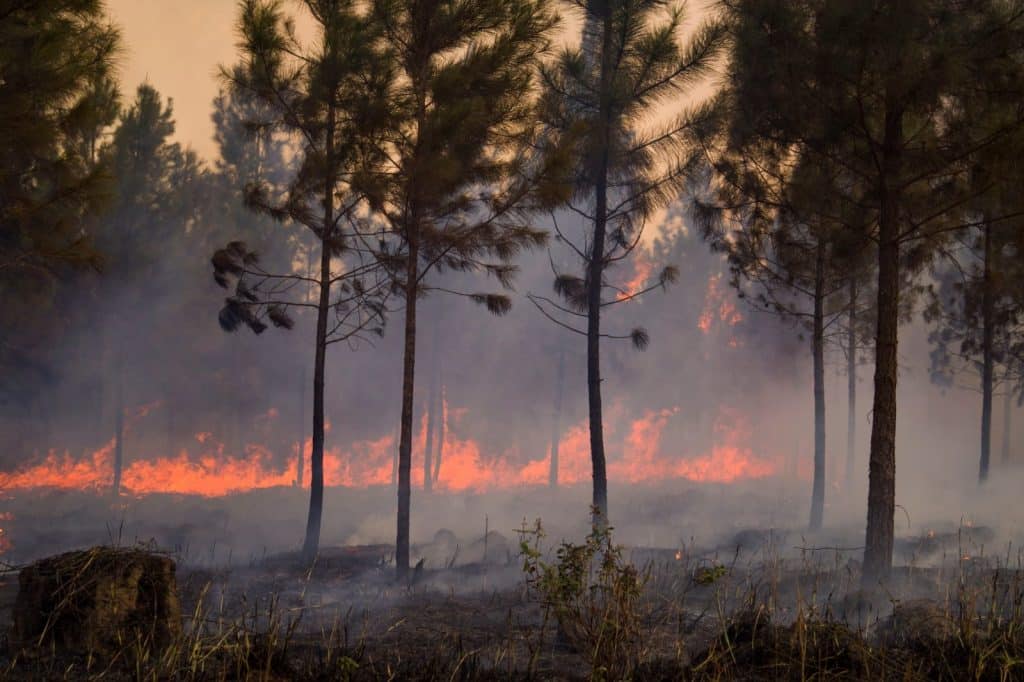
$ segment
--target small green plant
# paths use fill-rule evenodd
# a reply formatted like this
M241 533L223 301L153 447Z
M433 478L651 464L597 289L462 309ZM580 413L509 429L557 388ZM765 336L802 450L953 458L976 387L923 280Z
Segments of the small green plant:
M549 563L540 547L544 532L538 519L532 528L524 524L520 531L524 573L528 590L538 596L544 613L544 626L554 616L561 635L575 649L586 657L591 668L591 680L623 680L631 678L643 655L643 615L642 595L650 573L638 569L623 558L622 547L613 544L611 527L595 527L583 544L562 543L556 552L554 561Z
M719 564L703 567L697 570L694 575L694 582L699 585L711 585L725 577L729 570L723 565Z

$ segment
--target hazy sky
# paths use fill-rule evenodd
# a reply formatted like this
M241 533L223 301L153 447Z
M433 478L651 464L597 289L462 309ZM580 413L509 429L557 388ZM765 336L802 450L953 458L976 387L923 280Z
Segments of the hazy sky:
M237 0L107 0L108 12L122 31L124 46L120 70L125 102L131 102L137 85L148 80L162 95L173 99L176 124L176 139L209 159L216 155L211 118L212 102L218 90L218 64L232 64L237 58L235 27L238 8ZM573 13L563 12L565 35L576 37L579 24ZM709 0L691 0L690 22L699 21Z
M236 52L234 26L237 8L236 0L108 0L108 9L113 19L122 29L125 47L121 62L121 80L126 102L133 98L135 88L146 80L165 96L173 98L177 127L176 138L209 159L215 154L215 146L212 140L211 103L218 90L217 65L234 62Z

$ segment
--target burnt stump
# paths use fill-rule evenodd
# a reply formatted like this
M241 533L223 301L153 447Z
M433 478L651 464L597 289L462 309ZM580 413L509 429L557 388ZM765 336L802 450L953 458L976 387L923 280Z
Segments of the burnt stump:
M96 654L110 656L130 645L140 644L145 649L166 647L182 634L181 607L177 591L174 561L166 556L138 549L96 547L43 559L24 568L19 575L19 590L14 608L11 642L16 647L29 650L41 647L51 648L71 654Z

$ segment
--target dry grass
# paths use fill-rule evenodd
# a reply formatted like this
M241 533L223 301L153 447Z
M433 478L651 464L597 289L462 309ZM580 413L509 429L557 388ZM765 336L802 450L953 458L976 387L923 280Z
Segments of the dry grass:
M638 636L634 663L615 674L638 680L1024 680L1024 564L1020 553L987 554L962 532L942 554L927 536L916 547L929 550L928 564L911 559L897 571L886 590L860 591L859 568L842 549L781 547L768 542L755 553L701 553L691 546L664 552L634 552L637 572L648 577L639 598L628 605ZM281 558L236 570L184 572L180 585L185 625L169 644L157 647L144 633L128 637L115 655L58 652L55 646L17 648L8 640L0 674L8 679L215 680L577 680L598 677L590 665L610 660L600 652L573 650L544 619L544 607L519 581L519 566L463 566L424 572L415 586L393 584L388 566L367 549L365 564L352 563L353 552L338 554L338 570L299 570Z

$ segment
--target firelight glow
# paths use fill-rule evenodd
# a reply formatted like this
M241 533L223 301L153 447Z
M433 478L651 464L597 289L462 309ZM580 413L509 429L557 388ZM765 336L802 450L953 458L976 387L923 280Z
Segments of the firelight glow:
M714 444L709 452L688 456L668 452L662 441L665 428L681 414L678 407L646 412L638 418L609 420L623 430L611 430L610 437L622 436L623 452L609 461L609 473L613 480L641 483L674 479L720 483L774 476L780 469L781 458L757 456L747 444L751 436L741 415L723 407L715 424ZM243 455L231 454L207 432L195 434L196 452L183 450L172 456L129 457L123 468L122 485L124 495L139 496L157 493L217 497L261 489L295 485L298 443L285 463L262 444L248 444ZM545 485L548 479L549 457L523 462L522 454L513 448L497 455L485 452L478 441L460 438L447 427L440 479L433 485L436 491L456 493ZM12 472L0 473L0 490L9 492L48 488L102 492L111 486L115 444L113 440L79 458L52 450L42 459ZM328 448L324 455L324 477L327 486L360 488L391 485L396 444L393 434L374 439L358 441L345 448ZM559 480L568 485L587 482L591 476L587 422L583 420L564 431L560 447ZM425 418L414 443L414 484L423 486L422 455L426 438ZM444 405L446 420L468 419L468 409ZM303 486L309 486L309 439L303 445L303 456L307 459ZM609 411L609 415L621 415L624 411L619 406Z

